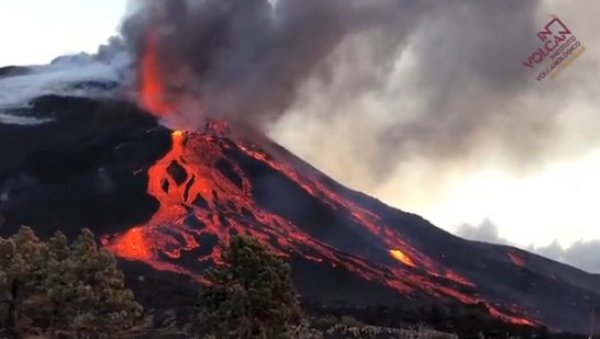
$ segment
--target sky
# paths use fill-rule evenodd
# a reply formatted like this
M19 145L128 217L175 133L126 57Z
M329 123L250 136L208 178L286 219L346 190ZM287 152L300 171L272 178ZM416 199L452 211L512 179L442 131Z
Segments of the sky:
M50 1L46 0L0 0L0 40L2 44L0 55L0 65L29 64L44 64L61 55L82 52L95 52L100 44L105 43L109 37L115 35L125 11L127 0L91 0L87 1L69 0Z
M507 22L486 19L476 22L473 15L462 18L467 9L445 10L442 15L446 20L434 20L413 32L394 64L392 75L385 79L385 90L348 98L339 95L336 87L352 82L342 75L325 90L313 83L306 86L303 97L270 133L279 142L343 183L366 192L398 208L420 214L442 228L477 240L507 243L540 252L560 260L569 261L568 247L595 244L600 240L600 219L597 214L597 205L600 200L600 142L595 138L599 125L600 91L590 74L598 71L600 62L595 11L588 8L599 5L591 1L571 2L548 0L535 7L521 5L525 21L532 19L538 29L552 13L565 20L587 48L585 53L553 81L540 82L518 75L507 81L504 70L527 72L511 59L514 50L535 49L535 36L522 38L526 33L517 29L527 25L511 24L514 32L503 32L507 41L522 44L503 46L505 53L485 55L502 42L496 32L482 38L475 34L487 31L478 25L505 27ZM127 6L126 0L0 0L0 66L19 64L44 64L61 55L83 51L92 52L116 33ZM441 127L431 132L437 142L407 140L399 133L410 134L412 130L403 129L412 116L446 109L457 119L464 119L460 114L467 106L474 114L492 109L484 104L505 103L507 107L493 107L494 111L510 116L520 114L520 124L514 126L495 115L461 142L467 145L454 153L429 150L432 146L449 145L439 135L455 133ZM329 126L317 125L311 117L324 110L344 110L344 114L330 114ZM507 9L505 19L520 21L519 16ZM546 113L554 123L546 129L542 118ZM584 268L600 271L600 264L591 263ZM352 72L371 71L369 67L353 67ZM324 94L335 103L335 108L323 101ZM452 39L466 44L457 51ZM478 69L455 73L464 66ZM382 164L384 159L392 163L375 168L373 164ZM469 125L471 120L460 121L461 128ZM523 134L536 136L521 141ZM493 10L481 12L494 17ZM462 59L470 60L467 66L460 63ZM423 67L423 58L432 63ZM412 153L413 148L427 151ZM475 115L464 116L475 121ZM442 31L446 40L439 40ZM430 107L431 101L440 105ZM425 97L427 89L433 93ZM401 126L390 131L390 126Z

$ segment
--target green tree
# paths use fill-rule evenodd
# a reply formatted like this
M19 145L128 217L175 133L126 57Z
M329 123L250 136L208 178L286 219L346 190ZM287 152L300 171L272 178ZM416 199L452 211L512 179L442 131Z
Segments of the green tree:
M142 308L135 300L132 292L125 287L123 275L116 266L116 261L110 253L98 247L91 231L83 230L80 236L69 247L67 239L63 234L58 233L46 242L41 241L29 227L22 227L14 236L7 239L0 238L0 325L13 335L20 337L33 334L55 337L88 338L112 338L118 336L121 331L132 326L142 313Z
M219 338L239 338L243 339L256 338L289 338L291 327L300 320L300 311L296 295L291 282L289 266L252 238L236 236L232 238L229 246L222 255L223 264L212 269L207 273L208 285L201 293L204 309L203 320L208 328L209 333Z

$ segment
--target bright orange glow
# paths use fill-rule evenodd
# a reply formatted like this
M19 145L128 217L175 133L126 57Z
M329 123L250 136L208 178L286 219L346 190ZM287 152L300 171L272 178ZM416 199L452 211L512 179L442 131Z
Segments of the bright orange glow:
M131 229L124 234L115 242L111 245L111 249L120 256L126 259L144 261L152 258L153 255L146 242L143 228L137 227Z
M401 262L406 265L411 267L415 267L415 265L411 259L405 254L400 250L391 250L389 251L392 256L393 257Z
M530 320L510 315L519 311L500 312L490 303L478 296L476 286L465 277L423 253L402 235L400 226L384 224L381 217L354 202L351 198L321 181L319 173L304 166L302 174L293 166L295 159L290 157L285 164L252 144L234 141L223 136L228 130L228 124L221 122L208 124L209 133L193 133L176 130L172 132L172 146L169 152L149 168L147 192L159 202L159 208L149 221L126 232L112 237L103 237L103 244L116 255L127 260L139 260L157 269L184 273L202 282L200 271L190 272L179 259L196 260L200 267L221 263L221 252L232 234L252 236L280 257L302 256L307 260L347 271L365 280L383 284L404 294L423 292L437 298L452 298L468 304L484 303L492 315L514 323L525 324ZM253 183L238 161L241 156L249 157L282 174L324 204L351 217L357 228L369 233L379 246L401 263L391 265L378 263L376 259L349 254L315 238L293 222L258 205L253 198ZM228 175L218 169L224 166L229 168Z
M145 45L141 61L140 70L139 88L141 104L146 109L155 115L161 117L167 115L172 111L172 107L168 104L165 97L166 91L166 86L163 79L161 79L158 55L158 36L155 31L150 30L147 34Z

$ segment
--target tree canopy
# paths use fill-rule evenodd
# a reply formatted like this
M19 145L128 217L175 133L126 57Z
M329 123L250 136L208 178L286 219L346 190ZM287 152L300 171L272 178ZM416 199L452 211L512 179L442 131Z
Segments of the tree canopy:
M236 236L231 239L229 246L222 254L223 263L209 271L206 276L209 284L202 292L202 302L205 308L203 319L208 327L209 332L219 338L239 338L243 339L256 338L290 338L289 330L300 318L300 311L296 295L292 286L289 266L252 238Z
M29 335L43 335L51 337L92 338L111 338L118 337L119 332L132 326L142 313L142 307L135 300L132 291L125 287L124 276L117 266L114 257L104 249L98 248L94 236L90 230L83 230L77 239L70 245L64 234L58 233L47 241L40 240L30 227L22 227L14 236L7 238L0 238L0 326L11 335L22 337Z

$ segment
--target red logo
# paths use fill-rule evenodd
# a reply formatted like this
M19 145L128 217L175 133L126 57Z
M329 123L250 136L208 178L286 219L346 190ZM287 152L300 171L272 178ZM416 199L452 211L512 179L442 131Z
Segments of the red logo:
M552 79L563 69L567 67L570 63L582 53L585 49L562 20L555 16L551 16L550 20L536 35L540 42L537 49L532 53L528 57L522 64L524 67L533 69L540 64L545 64L539 74L535 77L538 81L544 79L548 74ZM547 63L543 62L548 59L552 60Z
M553 19L545 26L543 31L538 32L537 36L542 42L546 42L549 40L549 36L558 36L556 35L563 36L569 34L571 34L571 32L561 20L557 17L553 15ZM550 29L553 27L554 31Z
M568 27L557 17L553 16L552 20L545 25L543 30L539 31L536 36L543 42L543 46L539 48L530 55L526 61L522 62L522 65L528 68L533 68L538 64L544 61L547 56L549 56L553 59L561 52L554 53L558 49L568 46L565 42L571 40L568 38L574 38L574 37ZM568 43L570 46L571 42Z

